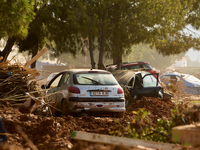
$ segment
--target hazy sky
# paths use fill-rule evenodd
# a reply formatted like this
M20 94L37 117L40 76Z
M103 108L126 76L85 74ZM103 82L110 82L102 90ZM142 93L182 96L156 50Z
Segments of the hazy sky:
M200 51L195 50L191 49L186 53L187 57L188 55L192 61L199 61L200 63Z
M192 61L199 61L200 63L200 51L195 50L191 49L186 53L187 57L188 55ZM189 30L185 30L186 33L191 34L196 37L200 37L200 30L195 30L192 26L188 25L190 26L187 26Z

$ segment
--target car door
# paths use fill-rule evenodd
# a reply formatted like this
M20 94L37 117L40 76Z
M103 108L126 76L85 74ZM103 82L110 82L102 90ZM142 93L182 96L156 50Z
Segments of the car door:
M53 109L51 110L55 111L54 106L55 108L55 104L57 100L57 92L56 94L58 86L63 75L63 73L59 73L61 74L56 75L49 83L47 87L48 91L47 90L48 99L48 103L52 106L54 107L52 107Z
M70 73L66 72L64 73L63 73L61 78L58 84L56 91L66 90L66 87L64 86L68 80L70 75Z
M56 75L49 83L47 87L47 89L49 89L47 93L47 94L51 94L56 92L61 79L63 75L63 73L59 73L61 74Z
M156 77L152 74L147 74L142 77L142 80L140 80L141 84L140 82L141 85L139 89L138 87L137 95L138 100L139 99L143 96L148 97L162 97L162 90L161 86L159 86L158 82L158 78L154 78Z
M69 76L70 78L70 73L67 72L63 73L63 74L58 84L56 91L57 92L56 95L57 96L56 101L56 107L60 109L61 109L62 101L63 99L67 97L68 93L68 89L67 88L69 87L68 82Z
M130 81L129 81L127 85L124 86L127 88L130 92L133 87L134 79L136 78L132 77Z
M132 88L130 89L132 97L135 99L140 99L141 98L140 95L140 90L143 88L142 83L143 85L142 77L141 73L138 73L134 76L136 77L132 79L134 79L133 82Z

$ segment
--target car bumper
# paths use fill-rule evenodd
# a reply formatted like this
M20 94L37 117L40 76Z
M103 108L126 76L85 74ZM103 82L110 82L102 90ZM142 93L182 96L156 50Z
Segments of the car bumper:
M122 98L76 98L72 97L74 98L69 98L68 104L69 108L69 111L72 112L90 111L97 111L114 112L124 112L125 110L125 100Z

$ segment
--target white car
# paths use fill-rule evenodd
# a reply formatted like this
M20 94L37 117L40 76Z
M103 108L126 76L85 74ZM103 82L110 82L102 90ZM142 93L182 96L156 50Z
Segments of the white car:
M68 69L57 74L47 85L43 85L42 88L48 88L49 100L53 102L52 112L55 116L68 115L77 115L81 113L87 113L88 115L101 114L106 114L104 115L110 114L119 118L123 117L125 110L125 101L123 88L119 84L112 74L108 71L95 69L96 70L88 69Z

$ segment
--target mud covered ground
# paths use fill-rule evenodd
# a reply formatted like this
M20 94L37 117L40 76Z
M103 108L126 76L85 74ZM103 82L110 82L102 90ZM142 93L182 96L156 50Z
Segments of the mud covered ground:
M121 144L116 146L112 145L108 145L71 140L72 131L84 131L86 132L127 137L130 137L127 126L138 130L142 122L141 121L137 122L136 119L138 111L142 108L149 112L148 120L149 126L155 126L157 119L172 120L171 110L175 108L177 103L180 103L180 110L179 114L188 114L183 116L178 125L182 125L185 123L191 123L194 121L199 121L199 116L195 112L189 111L183 112L187 110L185 102L191 102L191 97L178 98L182 101L174 102L168 99L144 98L137 101L131 101L130 105L127 109L123 118L99 117L88 116L78 117L66 116L68 117L49 117L43 113L26 113L26 111L21 111L15 101L16 100L26 100L31 98L29 97L38 97L40 89L36 86L35 82L27 84L30 79L37 77L37 71L17 65L10 65L6 62L0 64L0 68L2 71L0 75L2 77L6 77L6 79L2 79L0 87L1 88L0 93L1 97L0 102L0 117L2 118L7 134L8 142L4 145L0 145L0 150L66 150L70 149L75 150L97 150L101 149L110 150L125 150L134 149L141 150L141 148L135 147L132 148ZM126 90L124 95L128 96ZM9 103L8 100L12 100L12 103ZM193 106L189 107L194 111ZM7 74L9 71L13 75ZM36 93L32 93L32 91L36 91ZM199 101L200 97L196 99ZM28 95L24 93L29 93ZM32 74L32 76L28 75Z
M141 107L150 112L150 122L153 126L156 122L158 118L170 120L171 118L171 110L176 106L169 99L149 98L143 98L137 101L127 108L124 118L97 117L90 116L78 117L66 116L68 117L49 117L31 114L21 113L16 107L11 107L9 103L0 103L0 115L4 123L7 133L8 140L8 144L0 149L26 149L53 150L76 149L135 149L122 145L114 146L99 144L90 144L85 142L77 141L75 142L70 139L72 131L82 131L109 135L112 131L118 131L115 136L123 136L128 137L130 136L127 131L127 126L130 125L137 127L133 121L137 115L133 112L137 112Z

